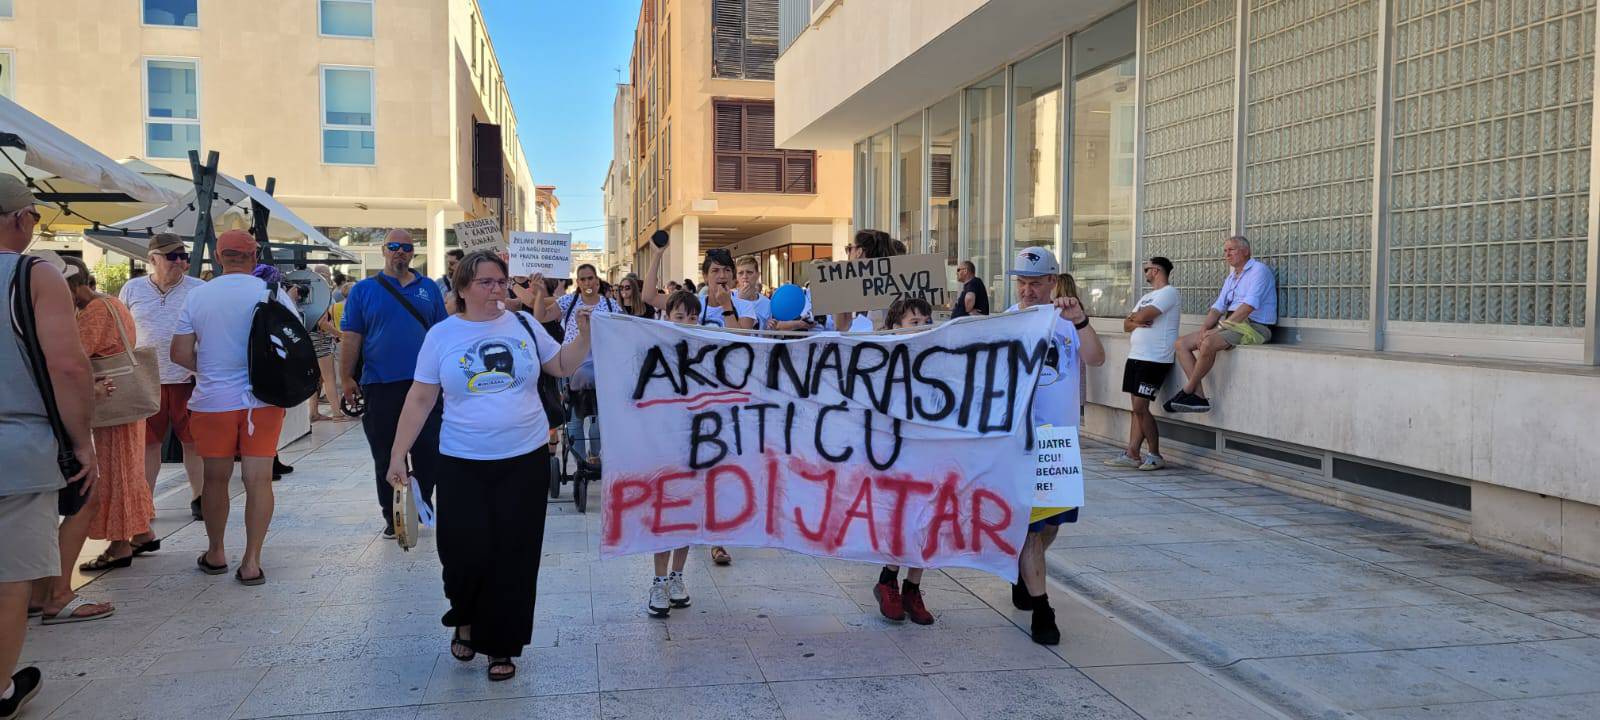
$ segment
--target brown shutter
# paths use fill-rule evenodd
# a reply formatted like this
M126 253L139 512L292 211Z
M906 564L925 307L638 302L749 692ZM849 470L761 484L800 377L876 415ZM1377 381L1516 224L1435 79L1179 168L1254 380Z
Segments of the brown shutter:
M736 103L719 103L715 103L714 134L714 146L715 150L739 151L744 149L743 138L743 130L744 124L742 114L743 106Z
M744 7L744 0L712 0L712 47L713 77L739 78L744 76L743 56L745 32Z
M718 154L715 159L714 191L721 192L736 192L741 190L742 172L742 159L737 155Z
M774 132L774 124L775 118L773 105L769 103L749 103L744 106L745 114L744 141L743 150L748 151L771 151L775 149Z
M953 163L951 154L943 154L935 153L930 156L930 196L937 198L948 198L952 196L952 187Z
M815 155L808 151L786 151L785 184L783 192L788 193L809 194L814 192L814 177Z
M752 192L778 193L783 191L783 160L782 156L764 155L751 155L746 157L746 167L745 190Z

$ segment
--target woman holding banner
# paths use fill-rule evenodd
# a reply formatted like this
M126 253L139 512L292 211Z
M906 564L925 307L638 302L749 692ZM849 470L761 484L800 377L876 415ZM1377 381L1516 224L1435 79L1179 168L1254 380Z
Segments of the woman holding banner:
M513 658L519 657L531 636L549 483L548 424L537 389L540 371L565 378L577 370L589 351L589 307L577 310L577 337L563 347L523 313L503 310L508 284L506 262L490 252L473 252L460 262L451 280L456 292L454 314L430 328L419 351L413 384L407 396L392 449L387 480L397 487L407 482L406 459L429 412L443 392L444 414L439 437L438 498L438 545L449 608L441 622L455 631L449 651L458 661L471 661L479 651L489 656L489 680L508 680L517 673Z
M897 587L899 566L887 565L881 570L878 583L874 588L873 593L879 604L880 613L887 619L898 621L908 618L918 625L931 625L935 618L925 607L920 589L924 568L908 568L904 584ZM932 311L930 303L920 298L901 297L887 309L885 316L885 329L889 330L932 325Z

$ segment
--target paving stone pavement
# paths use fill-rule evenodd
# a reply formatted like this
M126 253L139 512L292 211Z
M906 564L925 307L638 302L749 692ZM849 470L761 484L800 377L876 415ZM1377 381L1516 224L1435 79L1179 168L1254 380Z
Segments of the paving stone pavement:
M1083 522L1065 529L1051 558L1063 645L1047 649L1028 641L1027 614L1011 609L1006 582L972 570L929 571L924 582L937 622L929 627L884 621L871 596L876 567L767 549L734 549L734 565L714 568L697 547L687 570L693 606L656 621L643 613L649 558L598 559L598 516L576 514L568 486L548 514L534 637L514 681L488 683L483 660L458 664L448 654L438 560L429 532L411 553L379 538L369 454L358 426L323 423L283 454L298 469L277 485L277 509L264 563L270 582L256 589L194 571L194 557L205 547L204 527L187 519L187 489L178 466L167 466L157 493L164 550L86 582L83 593L117 603L116 616L87 624L30 628L23 661L41 666L48 680L26 718L316 718L348 720L463 718L855 718L876 715L940 718L1270 718L1307 714L1378 718L1594 718L1600 708L1600 582L1194 470L1104 472L1108 448L1086 450L1091 480ZM236 495L229 539L230 560L242 550L242 495Z

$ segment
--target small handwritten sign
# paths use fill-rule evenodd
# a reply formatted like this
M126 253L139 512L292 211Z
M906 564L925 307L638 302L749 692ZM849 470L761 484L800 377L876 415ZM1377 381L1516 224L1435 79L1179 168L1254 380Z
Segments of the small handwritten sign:
M849 312L861 312L886 309L902 296L919 297L927 301L936 308L949 306L946 262L944 255L924 254L884 258L815 263L809 268L810 288L814 314L821 315Z
M469 253L480 250L500 251L505 249L506 244L497 218L490 217L457 223L453 226L459 247L465 252Z
M1075 426L1063 427L1045 426L1037 429L1035 436L1035 451L1033 507L1081 507L1084 503L1084 486L1078 430Z
M512 232L510 236L509 254L511 275L515 277L531 276L537 274L552 279L568 277L571 273L571 233Z

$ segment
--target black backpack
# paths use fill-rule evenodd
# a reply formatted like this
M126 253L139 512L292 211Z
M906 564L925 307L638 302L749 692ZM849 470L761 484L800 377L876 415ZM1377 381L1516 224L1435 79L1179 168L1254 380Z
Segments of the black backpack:
M252 392L257 399L274 406L289 408L297 406L315 394L322 382L315 349L299 314L278 302L279 283L273 282L268 284L266 299L255 307L248 343L248 375Z

